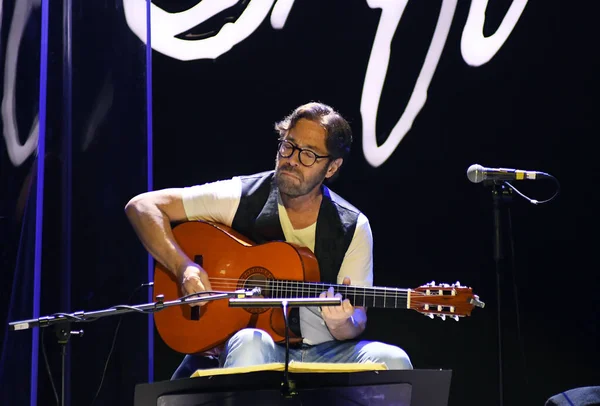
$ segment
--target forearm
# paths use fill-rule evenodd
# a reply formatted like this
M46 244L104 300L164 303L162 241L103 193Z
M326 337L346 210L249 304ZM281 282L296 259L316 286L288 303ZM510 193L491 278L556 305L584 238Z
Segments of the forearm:
M136 233L143 245L150 254L177 277L180 270L185 269L186 265L192 262L179 246L175 240L168 216L163 212L154 204L142 201L133 201L128 203L125 209L126 214Z
M352 316L342 321L326 321L327 327L334 338L341 341L355 338L361 334L365 330L367 319L365 308L360 307L355 307Z

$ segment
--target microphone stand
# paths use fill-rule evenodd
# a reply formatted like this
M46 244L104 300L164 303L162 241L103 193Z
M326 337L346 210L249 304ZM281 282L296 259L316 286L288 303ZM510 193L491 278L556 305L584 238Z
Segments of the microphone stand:
M70 322L57 322L54 326L55 335L58 343L60 345L61 359L61 402L61 406L64 406L66 397L65 389L66 379L65 381L66 359L66 348L71 335L77 335L81 338L84 334L84 330L72 330Z
M293 298L277 299L245 298L240 299L229 299L229 307L257 308L274 307L281 307L283 311L285 334L285 358L283 380L281 385L282 389L282 395L286 398L290 398L298 394L296 390L295 382L289 379L289 337L288 312L288 307L317 306L339 306L342 302L341 298Z
M492 186L493 210L493 258L495 263L496 281L497 309L498 347L498 358L499 402L500 406L504 406L503 359L502 321L501 296L501 284L504 273L502 266L505 259L505 245L504 234L502 225L503 221L502 213L506 204L512 201L512 190L504 184L504 181L496 180L498 181L484 180L484 186Z
M139 305L118 305L102 310L88 312L82 311L71 313L58 313L33 319L15 321L9 323L9 331L16 331L32 329L36 327L41 328L52 326L54 327L57 340L61 347L61 406L65 406L65 373L66 345L71 335L76 335L83 336L83 330L71 330L71 323L80 322L89 322L94 321L102 317L121 315L125 313L135 312L147 314L156 312L168 307L209 301L227 298L244 297L258 294L257 289L250 291L244 291L240 290L233 292L228 292L202 296L188 296L178 299L165 302L164 295L156 295L156 301Z

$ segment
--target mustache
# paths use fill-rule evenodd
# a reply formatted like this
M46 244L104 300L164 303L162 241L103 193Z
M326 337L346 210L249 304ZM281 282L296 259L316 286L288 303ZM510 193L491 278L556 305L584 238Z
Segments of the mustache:
M282 172L287 172L296 175L302 179L302 174L301 172L290 165L289 164L285 164L278 168L277 172L281 173Z

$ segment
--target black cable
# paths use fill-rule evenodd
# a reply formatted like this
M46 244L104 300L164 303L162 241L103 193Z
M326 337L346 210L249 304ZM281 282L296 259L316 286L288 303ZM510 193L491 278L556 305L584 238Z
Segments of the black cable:
M111 357L114 350L118 333L122 320L123 315L121 315L117 324L113 337L112 343L104 367L101 379L99 386L91 403L90 406L94 404L98 397L102 387L105 377L109 363ZM131 294L127 300L127 302L130 302L133 296L143 287L151 287L155 283L151 282L149 283L144 283L138 286ZM120 306L115 306L115 308L130 308L130 306L122 305ZM148 313L140 310L134 309L143 313Z
M229 291L218 291L212 290L210 291L205 291L197 292L186 295L179 298L179 300L183 301L188 298L200 296L210 294L231 294L235 292ZM155 309L151 310L154 311L154 310Z
M50 367L45 347L45 339L44 341L45 333L45 329L42 329L42 334L41 339L42 343L42 352L45 363L46 370L50 381L57 405L59 405L59 400L57 391L54 382L50 368Z
M71 321L78 322L84 322L96 320L93 318L88 319L80 317L65 313L55 313L51 315L54 317L61 317Z

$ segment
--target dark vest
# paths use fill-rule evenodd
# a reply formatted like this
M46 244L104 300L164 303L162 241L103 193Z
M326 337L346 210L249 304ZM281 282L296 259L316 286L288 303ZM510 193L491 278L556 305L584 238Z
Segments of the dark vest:
M349 203L326 187L322 185L323 197L317 220L314 253L318 261L321 275L321 281L328 283L337 283L337 276L346 252L352 240L356 227L359 211ZM259 244L269 241L285 240L278 213L278 190L274 178L274 170L242 177L242 193L240 203L233 221L232 228Z

